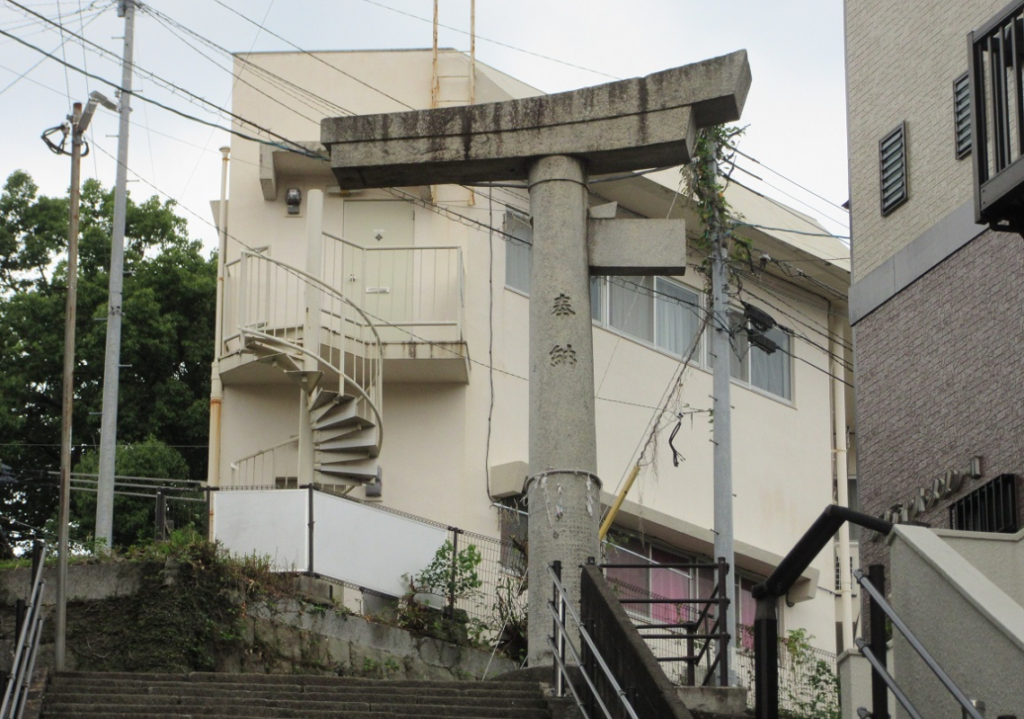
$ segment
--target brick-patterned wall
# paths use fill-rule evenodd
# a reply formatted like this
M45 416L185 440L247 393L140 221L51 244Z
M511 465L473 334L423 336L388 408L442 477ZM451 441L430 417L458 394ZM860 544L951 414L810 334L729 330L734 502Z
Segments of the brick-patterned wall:
M1001 473L1024 475L1024 240L1019 235L986 232L857 324L855 334L858 417L858 475L862 510L876 516L896 502L902 502L949 470L965 471L972 456L983 456L983 477L978 480L966 480L960 490L917 518L935 527L948 527L948 505ZM861 566L881 560L885 543L867 540L861 543ZM1018 496L1018 517L1024 517L1024 497Z
M1005 5L1007 0L974 0L965 3L946 0L917 0L908 3L889 0L846 0L848 129L853 238L853 280L857 281L944 216L972 198L971 159L955 160L952 82L968 68L966 33L989 19ZM878 141L903 120L907 122L909 201L883 219L879 207Z

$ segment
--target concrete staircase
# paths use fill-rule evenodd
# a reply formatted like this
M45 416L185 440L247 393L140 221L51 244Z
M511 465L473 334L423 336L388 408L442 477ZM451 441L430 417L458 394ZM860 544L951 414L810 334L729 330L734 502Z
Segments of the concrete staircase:
M102 716L117 719L184 719L192 716L207 719L250 717L269 718L406 719L410 717L430 717L458 719L551 719L551 712L539 684L527 682L482 681L447 682L433 681L390 681L322 676L192 673L183 674L81 673L56 674L44 696L41 717L45 719L95 719Z

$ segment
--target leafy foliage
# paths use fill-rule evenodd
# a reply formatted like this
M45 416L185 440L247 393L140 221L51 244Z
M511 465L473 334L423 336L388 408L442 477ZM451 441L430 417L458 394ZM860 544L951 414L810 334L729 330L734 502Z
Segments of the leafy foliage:
M115 473L122 476L173 479L188 479L189 467L181 453L151 435L145 441L118 445L115 458ZM113 529L113 547L124 549L153 538L155 522L155 498L117 495L114 500L115 525ZM75 492L72 497L72 538L88 545L93 539L89 530L93 525L96 509L96 494L89 492ZM98 474L99 454L96 449L85 450L75 471L86 474ZM186 523L199 526L206 508L204 504L188 504L192 521ZM186 493L190 499L201 499L201 492ZM183 493L174 493L177 498ZM176 518L181 528L181 519Z
M213 347L216 274L215 258L203 258L200 243L187 238L185 221L174 213L174 204L152 197L140 203L127 200L125 266L118 433L118 443L133 444L155 437L179 451L190 479L206 477L209 381ZM0 458L22 479L59 468L63 348L67 269L68 199L42 196L29 174L18 170L8 177L0 194L0 376ZM73 463L81 459L85 448L99 444L113 204L113 193L89 179L82 186L80 217L79 278L77 303ZM42 478L0 485L0 526L12 544L31 539L55 512L57 497L54 480Z
M839 686L837 674L829 663L815 656L810 640L814 638L803 629L791 630L782 642L795 674L802 679L799 685L786 685L786 698L793 709L782 713L789 719L841 719L839 703Z
M128 562L143 568L139 590L131 596L86 602L76 601L69 602L68 645L77 665L96 671L172 672L211 671L217 668L220 657L227 653L237 652L244 644L246 606L253 601L284 595L289 589L290 578L272 573L267 558L231 558L221 548L190 531L175 531L168 542L151 543L138 547L128 554Z
M473 596L482 585L477 569L483 559L477 547L471 544L457 552L451 541L446 540L436 552L432 560L424 569L412 576L404 575L409 588L399 605L396 623L399 627L447 641L462 644L478 643L484 626L477 620L471 620L465 611L448 606L443 611L417 600L417 595L423 593L441 596L445 602Z
M451 541L446 540L437 551L431 562L410 580L411 587L417 592L430 592L447 597L452 596L456 599L469 596L483 585L476 569L483 560L477 547L471 544L456 553Z

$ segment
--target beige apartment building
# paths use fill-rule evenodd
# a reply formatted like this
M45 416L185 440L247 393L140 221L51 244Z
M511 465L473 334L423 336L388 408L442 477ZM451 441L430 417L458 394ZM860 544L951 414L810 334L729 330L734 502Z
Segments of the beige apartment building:
M494 538L502 535L501 517L517 509L526 476L528 421L528 307L531 230L526 190L518 187L415 187L339 192L318 141L323 117L538 96L539 91L455 51L411 51L249 54L237 57L233 112L275 132L270 145L233 139L227 209L224 294L217 373L223 386L219 454L210 483L225 489L274 488L281 495L310 483L360 501ZM734 266L733 471L740 624L753 624L752 584L768 575L834 496L837 457L846 481L853 413L847 316L848 248L807 218L732 182L727 196L746 224L736 233L750 241L750 253ZM705 319L708 311L697 217L674 168L627 178L596 178L590 189L592 206L616 202L618 215L688 220L687 273L677 277L594 278L591 288L599 475L607 508L653 430L638 480L617 518L613 536L622 548L656 561L712 556L711 384ZM823 650L835 650L837 613L834 553L825 551L780 608L784 629L805 628ZM283 501L251 520L250 536L262 552L280 548L274 529L293 503ZM778 324L767 335L780 348L771 354L750 343L744 302L770 315ZM634 580L653 592L697 592L697 577L654 578L643 571ZM380 548L399 538L366 530ZM345 550L336 547L338 573L345 574Z

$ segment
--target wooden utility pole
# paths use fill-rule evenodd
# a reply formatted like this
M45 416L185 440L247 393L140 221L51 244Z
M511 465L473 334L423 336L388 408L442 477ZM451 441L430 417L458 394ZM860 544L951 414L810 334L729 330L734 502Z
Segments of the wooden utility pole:
M65 658L67 583L67 563L69 548L69 515L72 427L72 418L74 387L75 335L77 293L77 270L80 196L80 169L82 153L83 137L99 100L92 98L83 112L82 103L74 103L72 115L68 118L71 124L72 148L71 187L70 191L65 335L64 346L60 484L59 529L58 541L59 545L55 650L55 669L62 672L65 667Z

